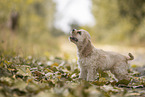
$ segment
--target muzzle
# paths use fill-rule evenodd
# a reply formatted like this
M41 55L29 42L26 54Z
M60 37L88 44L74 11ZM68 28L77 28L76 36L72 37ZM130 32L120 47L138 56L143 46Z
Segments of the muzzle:
M70 37L70 41L71 40L78 42L78 39L74 37Z

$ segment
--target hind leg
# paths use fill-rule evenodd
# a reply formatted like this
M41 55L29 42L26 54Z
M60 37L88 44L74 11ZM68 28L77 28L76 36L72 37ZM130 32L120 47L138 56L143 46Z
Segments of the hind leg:
M124 62L119 62L121 63L117 63L111 71L111 73L113 73L118 80L124 80L122 79L129 80L130 80L130 77L128 71L128 64L127 64Z

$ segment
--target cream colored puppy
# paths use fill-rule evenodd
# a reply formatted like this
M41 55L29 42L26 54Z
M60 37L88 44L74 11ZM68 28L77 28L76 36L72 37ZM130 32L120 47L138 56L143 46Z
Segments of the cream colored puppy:
M130 53L129 52L129 57L127 57L123 55L113 52L110 52L104 51L100 49L95 48L92 44L90 38L90 36L88 32L84 30L79 30L73 29L71 32L71 34L70 41L76 44L78 51L78 63L80 66L80 75L79 77L88 81L94 81L95 79L96 72L102 70L100 71L110 70L115 76L118 80L124 80L122 79L130 80L130 77L128 73L128 69L129 65L128 64L128 60L133 60L134 58L132 54Z

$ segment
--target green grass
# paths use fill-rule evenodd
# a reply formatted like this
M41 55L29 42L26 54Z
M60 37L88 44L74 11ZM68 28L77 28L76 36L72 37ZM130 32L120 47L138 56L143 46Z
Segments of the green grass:
M9 30L7 30L5 29L0 32L0 52L2 52L2 54L10 56L8 55L18 55L23 57L31 55L34 56L38 57L43 56L48 56L52 54L56 54L56 51L60 50L59 49L59 44L58 46L59 38L55 38L51 36L48 32L44 32L35 34L33 33L34 34L29 33L28 35L25 35L25 33L17 32L19 31L13 32Z

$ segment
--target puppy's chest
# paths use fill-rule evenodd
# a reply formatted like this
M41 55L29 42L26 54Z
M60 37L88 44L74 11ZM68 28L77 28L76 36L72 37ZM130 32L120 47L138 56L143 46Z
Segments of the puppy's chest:
M89 66L95 63L95 59L94 59L90 57L85 57L83 58L79 58L78 62L80 66Z

